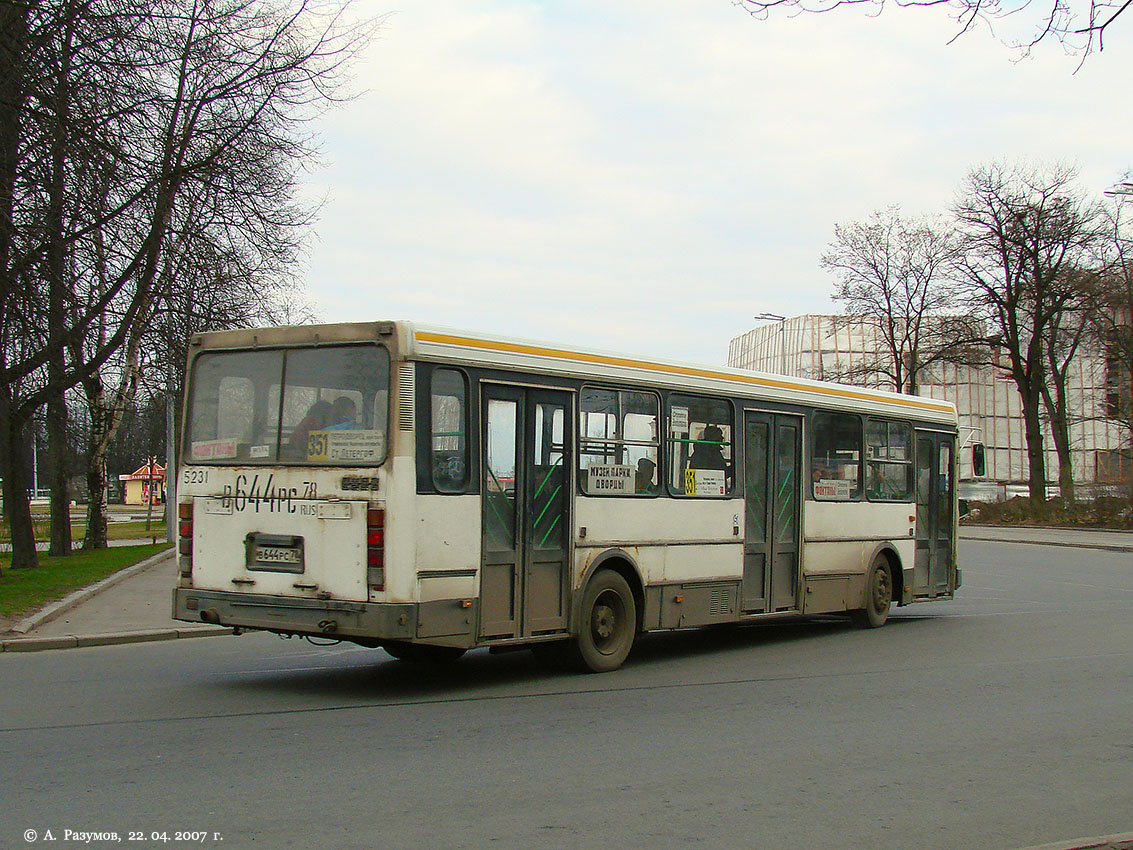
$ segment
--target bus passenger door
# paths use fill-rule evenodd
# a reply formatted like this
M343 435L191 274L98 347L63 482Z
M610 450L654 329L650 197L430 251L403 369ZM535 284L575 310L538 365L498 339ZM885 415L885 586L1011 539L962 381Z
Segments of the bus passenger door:
M521 637L559 632L567 629L569 564L570 450L573 439L570 394L540 389L485 385L482 404L483 434L481 617L481 636L490 639Z
M797 585L799 561L799 539L801 418L795 416L750 412L744 414L744 463L745 523L742 609L745 614L797 609Z
M918 431L916 443L916 546L914 568L913 594L919 597L946 595L950 592L950 568L953 560L952 543L954 492L955 485L953 471L954 439L948 435Z

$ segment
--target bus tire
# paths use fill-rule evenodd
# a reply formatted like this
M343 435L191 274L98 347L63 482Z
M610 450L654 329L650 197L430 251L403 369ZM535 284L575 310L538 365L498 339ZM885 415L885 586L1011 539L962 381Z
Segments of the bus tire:
M855 624L862 628L878 628L884 625L889 615L893 597L893 582L888 559L882 554L877 554L867 575L865 597L865 608L850 613Z
M455 662L465 654L466 650L462 648L409 643L397 641L389 641L382 644L382 649L397 660L415 663L437 665Z
M605 569L596 572L587 585L582 604L579 635L570 643L573 665L585 672L609 672L621 666L632 648L636 634L637 620L634 596L626 580L619 573Z

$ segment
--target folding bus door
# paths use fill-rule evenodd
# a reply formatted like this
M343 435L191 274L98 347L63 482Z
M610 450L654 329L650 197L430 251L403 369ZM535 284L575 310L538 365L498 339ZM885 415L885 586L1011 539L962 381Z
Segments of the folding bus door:
M920 597L946 595L950 592L950 570L953 559L952 544L954 493L955 484L953 470L954 438L949 435L918 430L916 441L916 543L913 590L914 595Z
M744 420L744 467L745 513L744 563L742 610L747 613L793 610L797 605L797 582L799 567L799 546L801 417L747 411Z
M571 396L566 392L498 385L484 385L482 408L483 462L482 499L481 637L492 640L552 633L566 630L568 609L570 502L570 449L573 443Z

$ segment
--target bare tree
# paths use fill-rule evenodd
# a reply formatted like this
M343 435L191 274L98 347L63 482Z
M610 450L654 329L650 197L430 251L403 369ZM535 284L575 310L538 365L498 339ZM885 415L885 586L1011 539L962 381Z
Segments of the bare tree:
M981 25L993 32L1011 22L1018 26L1020 21L1025 21L1026 36L1003 39L1007 45L1025 54L1044 40L1057 40L1071 55L1078 55L1083 62L1093 52L1103 50L1106 31L1130 6L1130 0L1017 0L1011 2L980 0L887 0L890 4L903 8L939 6L948 8L956 21L956 29L949 43ZM842 6L864 6L876 16L884 10L886 0L732 0L758 19L765 19L775 10L783 9L788 16L803 13L825 13Z
M965 285L967 301L993 331L989 342L1002 348L1008 360L1003 368L1015 384L1021 399L1028 459L1029 496L1036 508L1045 502L1046 468L1042 423L1045 399L1051 399L1048 381L1058 384L1057 395L1065 401L1065 369L1055 365L1068 363L1075 349L1080 320L1072 318L1086 308L1079 274L1093 265L1100 235L1098 208L1073 188L1077 172L1066 166L1043 168L997 164L971 171L954 206L961 247L954 267ZM1067 418L1053 405L1052 427L1060 431L1056 441L1060 463L1059 481L1066 486L1065 495L1072 496L1072 472Z
M1053 315L1045 335L1044 344L1048 378L1041 387L1041 395L1059 463L1059 485L1062 498L1073 502L1075 495L1070 427L1073 423L1084 418L1079 411L1075 411L1070 394L1070 375L1077 362L1080 349L1090 334L1090 317L1098 308L1098 273L1092 269L1070 268L1065 274L1064 285L1067 295L1063 309Z
M1119 197L1107 210L1106 246L1108 257L1105 272L1099 278L1098 308L1091 313L1091 338L1094 345L1105 354L1106 418L1120 423L1133 438L1133 202Z
M294 282L289 273L314 210L295 202L296 168L314 153L296 127L334 96L331 79L342 61L358 44L332 29L304 33L296 18L263 4L237 1L206 6L183 19L184 42L170 44L170 54L185 71L171 112L182 117L176 135L192 142L178 154L184 174L175 203L170 204L162 258L154 270L154 296L147 305L145 321L136 323L123 348L111 386L97 373L84 382L92 422L88 477L89 504L86 548L106 546L105 451L144 373L150 373L150 392L159 391L171 369L155 368L162 354L184 357L184 346L175 346L176 328L170 318L181 303L223 305L228 309L206 309L201 330L267 321Z
M129 395L143 332L171 291L163 275L178 235L207 225L213 245L233 239L239 250L281 259L292 250L294 231L310 213L293 203L296 170L313 152L303 125L335 98L344 64L363 43L373 24L345 25L342 4L331 13L303 0L159 0L126 4L104 0L44 0L0 5L0 389L0 465L13 541L13 568L37 564L25 490L16 462L26 421L45 404L114 363ZM61 282L42 298L34 281L45 268ZM114 423L97 422L101 432Z
M903 393L916 394L926 372L941 362L972 362L976 355L972 347L973 323L969 317L955 314L955 288L947 277L955 248L940 223L924 218L906 220L897 206L874 212L866 221L835 226L835 237L819 262L838 279L833 299L842 303L846 321L862 327L880 344L878 349L833 377L856 383L879 378Z

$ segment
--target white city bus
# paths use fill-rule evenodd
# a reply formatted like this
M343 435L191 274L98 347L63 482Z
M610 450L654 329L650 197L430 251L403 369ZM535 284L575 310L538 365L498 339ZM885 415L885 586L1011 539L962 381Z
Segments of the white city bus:
M178 492L180 577L173 596L176 619L350 641L417 662L455 659L471 647L530 648L542 656L596 672L615 669L625 660L638 633L655 630L842 612L869 628L883 625L892 605L951 598L961 582L955 559L955 409L944 401L718 367L681 364L392 321L221 332L194 337L190 356Z

